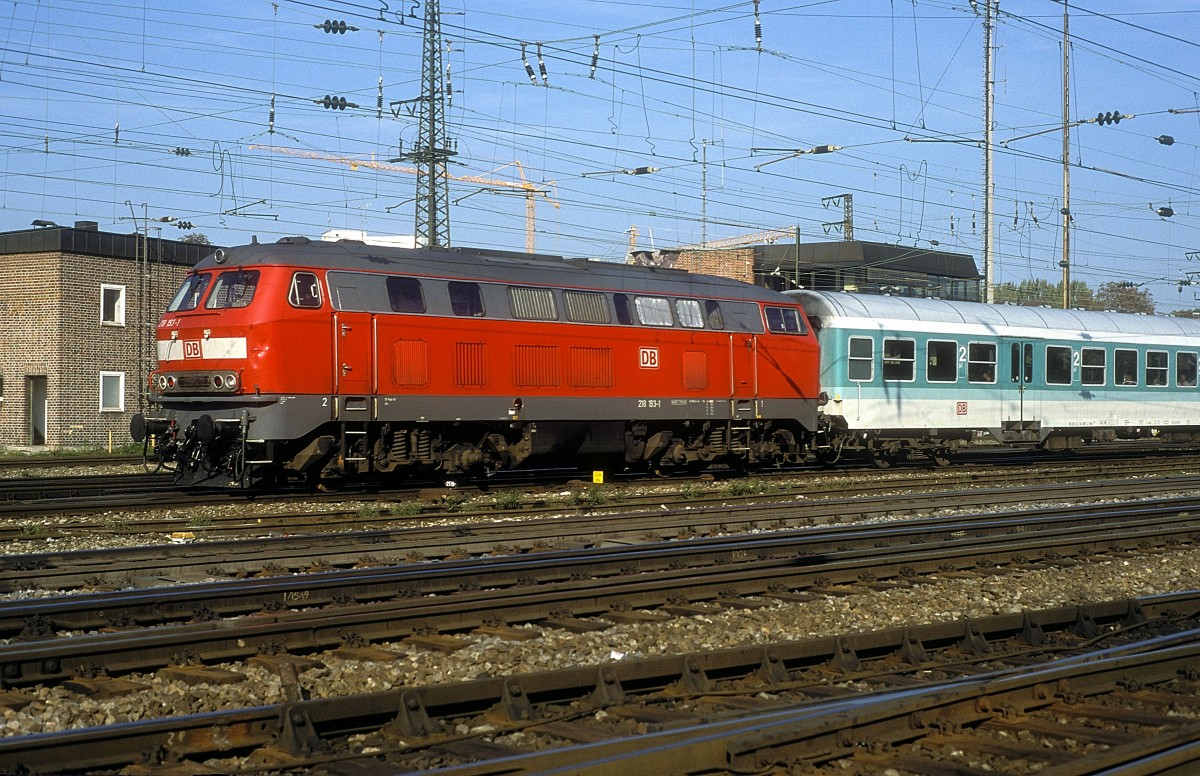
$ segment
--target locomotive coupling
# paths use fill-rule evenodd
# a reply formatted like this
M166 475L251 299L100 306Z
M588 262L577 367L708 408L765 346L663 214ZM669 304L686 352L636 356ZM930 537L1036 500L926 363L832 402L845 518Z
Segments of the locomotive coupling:
M170 428L170 421L165 418L148 418L138 412L130 419L130 436L136 442L142 442L148 437L159 437L166 434Z

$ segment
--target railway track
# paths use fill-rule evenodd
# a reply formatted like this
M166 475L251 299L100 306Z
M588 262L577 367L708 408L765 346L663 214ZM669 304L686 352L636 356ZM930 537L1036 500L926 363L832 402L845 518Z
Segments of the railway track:
M1200 760L1199 599L1195 593L1065 608L750 648L671 656L455 684L406 688L340 698L306 699L296 677L304 667L282 659L274 662L290 697L285 703L0 740L0 767L7 772L114 771L134 765L145 772L213 770L339 774L386 769L389 773L437 770L447 774L620 773L696 774L784 770L820 773L973 773L983 762L991 773L1089 774L1137 764L1137 773L1185 773Z
M1046 503L1084 501L1088 504L1042 509L1040 515L1091 516L1101 509L1089 504L1105 499L1153 498L1164 492L1192 493L1200 490L1200 477L1181 476L1142 480L1105 480L1083 484L1043 486L1035 494L1029 486L958 491L922 490L902 497L893 493L840 498L809 492L805 499L723 498L719 505L700 499L682 508L663 510L661 498L649 499L640 515L629 499L617 510L586 509L580 514L509 520L493 512L462 515L438 525L380 530L352 530L372 521L360 519L355 511L238 517L219 526L197 526L179 519L141 522L137 530L184 537L182 542L127 548L0 555L0 595L27 591L112 590L383 565L547 552L551 550L633 544L765 530L778 531L857 521L892 519L918 515L925 528L948 525L955 531L999 517L995 515L928 517L939 510L1018 508L1035 498ZM1179 497L1119 508L1130 516L1147 511L1195 509L1200 503L1193 497ZM265 538L222 540L215 538L240 531L288 533ZM319 533L333 522L342 529L340 533Z

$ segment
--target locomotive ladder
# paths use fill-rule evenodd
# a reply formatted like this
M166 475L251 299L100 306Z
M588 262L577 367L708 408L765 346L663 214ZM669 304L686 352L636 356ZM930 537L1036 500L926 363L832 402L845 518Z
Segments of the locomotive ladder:
M341 449L343 453L343 461L350 462L364 462L368 460L368 456L350 456L344 454L350 451L351 447L354 442L361 441L365 443L368 432L366 429L353 429L349 428L350 422L343 422L341 425ZM364 453L366 450L366 446L364 443L363 447Z

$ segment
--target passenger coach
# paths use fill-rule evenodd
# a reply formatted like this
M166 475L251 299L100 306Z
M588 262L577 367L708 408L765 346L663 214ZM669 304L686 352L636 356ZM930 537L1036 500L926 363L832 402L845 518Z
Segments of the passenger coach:
M181 483L247 486L295 478L330 486L347 478L432 472L487 472L528 462L667 470L721 463L748 468L804 459L818 418L817 345L799 306L785 296L727 279L668 269L480 250L388 248L355 241L321 242L286 237L278 242L219 250L193 268L158 325L159 370L151 378L152 399L161 411L135 419L131 431L157 460L178 468Z
M803 306L821 344L821 383L829 398L822 411L830 433L818 455L829 461L850 450L864 451L882 468L905 456L924 455L944 465L953 450L979 430L1005 443L1031 443L1049 449L1071 448L1085 442L1154 436L1188 442L1200 439L1200 395L1197 388L1197 360L1200 349L1200 322L1179 318L823 292L802 290L787 292Z

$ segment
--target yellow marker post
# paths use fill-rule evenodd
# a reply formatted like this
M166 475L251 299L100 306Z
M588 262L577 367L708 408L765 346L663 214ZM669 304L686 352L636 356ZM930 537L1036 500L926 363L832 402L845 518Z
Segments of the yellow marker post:
M604 472L600 470L593 470L592 480L593 484L604 484Z

